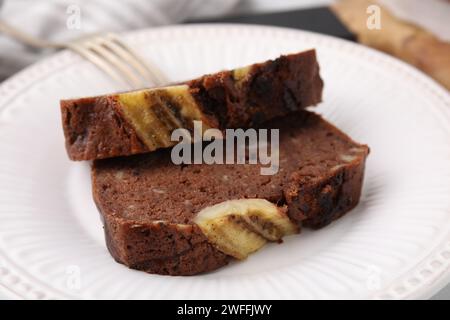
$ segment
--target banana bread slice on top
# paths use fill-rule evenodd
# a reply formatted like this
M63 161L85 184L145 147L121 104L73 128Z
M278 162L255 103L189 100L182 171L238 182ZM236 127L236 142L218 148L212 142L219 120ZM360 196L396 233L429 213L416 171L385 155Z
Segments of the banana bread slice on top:
M282 236L297 232L301 225L313 228L323 227L356 206L359 200L363 179L365 160L369 151L367 146L356 143L346 135L314 113L303 111L291 117L273 120L264 128L280 128L280 168L277 174L270 176L260 175L260 165L174 165L170 158L170 150L160 150L149 154L95 161L92 170L94 200L103 218L107 245L112 255L117 261L130 267L152 273L176 275L191 275L216 269L236 258L240 259L259 248L267 241L279 241Z
M101 96L67 100L62 100L60 104L62 116L62 121L68 155L73 160L90 160L143 153L174 145L170 138L172 131L177 128L192 129L193 120L202 120L204 127L223 129L255 126L265 121L321 102L323 83L319 73L319 69L314 49L300 53L282 56L276 59L229 71L223 71L176 85Z

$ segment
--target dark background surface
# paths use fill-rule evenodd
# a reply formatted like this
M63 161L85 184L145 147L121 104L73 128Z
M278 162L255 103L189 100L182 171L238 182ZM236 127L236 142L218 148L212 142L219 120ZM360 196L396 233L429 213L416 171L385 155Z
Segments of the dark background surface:
M330 9L326 7L314 8L288 11L272 13L245 15L223 17L215 19L205 19L185 22L188 23L235 23L254 24L275 26L292 28L306 30L334 36L348 40L355 41L354 35L346 29L346 28L338 19Z

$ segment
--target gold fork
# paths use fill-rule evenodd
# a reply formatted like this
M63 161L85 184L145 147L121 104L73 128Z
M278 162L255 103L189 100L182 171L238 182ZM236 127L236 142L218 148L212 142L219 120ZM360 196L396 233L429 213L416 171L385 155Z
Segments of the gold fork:
M125 81L133 89L140 88L151 85L160 86L168 83L168 79L164 75L157 66L151 64L143 59L114 33L88 35L68 42L61 43L48 41L34 37L0 20L0 32L20 41L25 44L36 48L69 49L79 54L86 59L94 64L113 79L119 82Z

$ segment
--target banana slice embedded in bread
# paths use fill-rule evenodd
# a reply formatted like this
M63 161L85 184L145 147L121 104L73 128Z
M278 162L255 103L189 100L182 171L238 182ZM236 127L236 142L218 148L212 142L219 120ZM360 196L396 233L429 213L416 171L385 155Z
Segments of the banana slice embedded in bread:
M238 259L244 259L251 253L259 249L268 241L279 241L283 236L299 232L298 226L292 222L290 220L283 209L264 199L240 199L226 201L206 208L200 211L193 220L200 228L209 240L212 243L221 251Z

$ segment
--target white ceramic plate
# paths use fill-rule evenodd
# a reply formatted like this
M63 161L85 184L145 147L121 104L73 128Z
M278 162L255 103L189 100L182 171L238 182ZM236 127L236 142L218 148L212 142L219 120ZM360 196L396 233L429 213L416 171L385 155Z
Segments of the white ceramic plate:
M358 207L338 221L319 231L304 231L301 235L288 237L283 245L269 245L241 263L235 263L210 274L190 277L173 277L153 275L131 270L114 262L105 247L101 224L90 194L89 164L69 161L65 152L58 103L59 99L122 90L93 66L70 52L62 52L25 70L0 86L0 287L14 297L45 299L50 298L159 298L164 299L231 298L427 298L447 283L450 277L450 100L447 92L418 71L390 57L366 48L326 36L286 29L232 25L193 25L144 30L126 35L126 40L144 56L156 62L174 82L221 69L240 66L308 48L316 48L325 84L324 101L316 110L358 141L371 147L362 199Z

